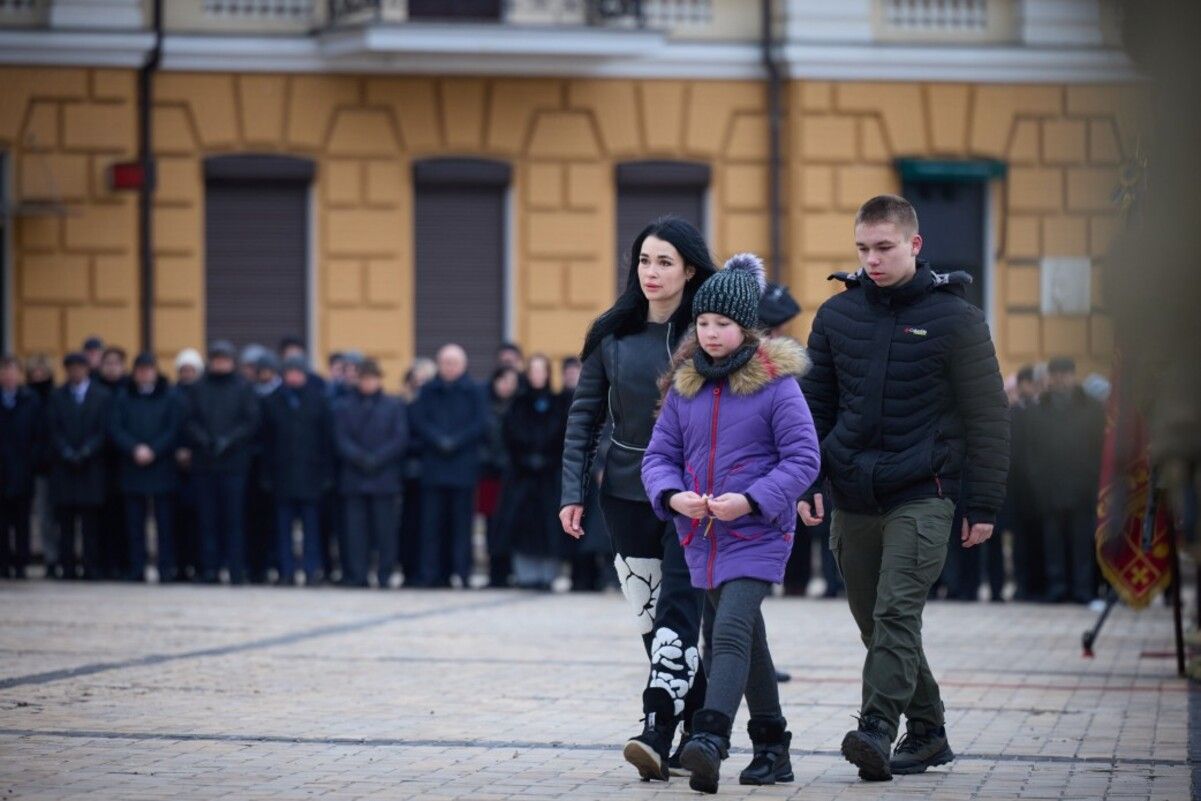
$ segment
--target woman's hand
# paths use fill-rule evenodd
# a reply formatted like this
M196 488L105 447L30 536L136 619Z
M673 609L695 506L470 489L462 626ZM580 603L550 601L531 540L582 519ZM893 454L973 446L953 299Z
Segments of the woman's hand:
M751 513L751 506L745 495L738 493L727 493L717 497L709 499L708 506L710 513L719 520L726 522Z
M676 512L691 519L699 519L705 517L709 512L706 497L690 491L676 493L672 496L669 505Z
M576 539L581 538L584 534L581 524L584 507L579 504L572 504L563 507L560 511L559 518L564 532Z

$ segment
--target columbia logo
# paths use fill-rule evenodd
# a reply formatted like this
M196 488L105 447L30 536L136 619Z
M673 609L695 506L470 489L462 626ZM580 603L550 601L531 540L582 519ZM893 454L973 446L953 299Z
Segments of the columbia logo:
M926 329L910 327L903 328L904 333L923 337L927 336L928 333Z

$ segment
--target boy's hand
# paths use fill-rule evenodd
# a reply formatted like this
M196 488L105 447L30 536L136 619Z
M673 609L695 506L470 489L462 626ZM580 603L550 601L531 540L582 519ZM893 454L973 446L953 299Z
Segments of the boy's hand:
M983 543L992 536L994 527L993 524L981 523L969 524L967 520L963 520L961 539L964 548L970 548Z
M824 517L824 510L823 497L821 493L815 493L812 508L807 500L801 500L798 504L798 510L802 523L806 526L813 527L821 524Z
M691 491L677 493L671 497L669 504L672 509L678 513L691 519L699 519L704 517L710 512L706 498Z
M727 522L751 513L751 506L745 495L738 493L727 493L715 498L711 498L708 503L708 507L711 514L718 519Z

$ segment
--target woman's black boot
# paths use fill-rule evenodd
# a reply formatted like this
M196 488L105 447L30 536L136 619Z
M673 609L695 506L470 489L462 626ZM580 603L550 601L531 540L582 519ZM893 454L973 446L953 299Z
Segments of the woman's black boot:
M623 750L623 757L638 769L641 778L645 781L669 781L669 754L675 730L674 701L666 691L658 688L649 688L643 691L644 725L642 733L630 739Z
M754 755L750 765L740 773L740 785L771 785L777 783L785 783L794 781L789 752L791 733L786 730L786 720L781 717L751 717L748 722L747 729L754 748Z

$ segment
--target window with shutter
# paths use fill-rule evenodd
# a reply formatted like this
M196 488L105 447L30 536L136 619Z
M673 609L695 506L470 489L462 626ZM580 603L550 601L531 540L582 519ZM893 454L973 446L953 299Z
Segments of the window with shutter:
M210 158L205 164L205 295L207 339L227 338L239 346L256 342L274 349L281 337L292 334L308 342L308 215L309 189L314 172L312 162L288 157L242 155Z
M430 159L414 164L415 317L417 354L433 357L442 345L453 342L463 346L468 356L470 373L478 379L487 378L494 365L496 348L504 338L506 327L506 196L511 176L509 164L474 159Z

